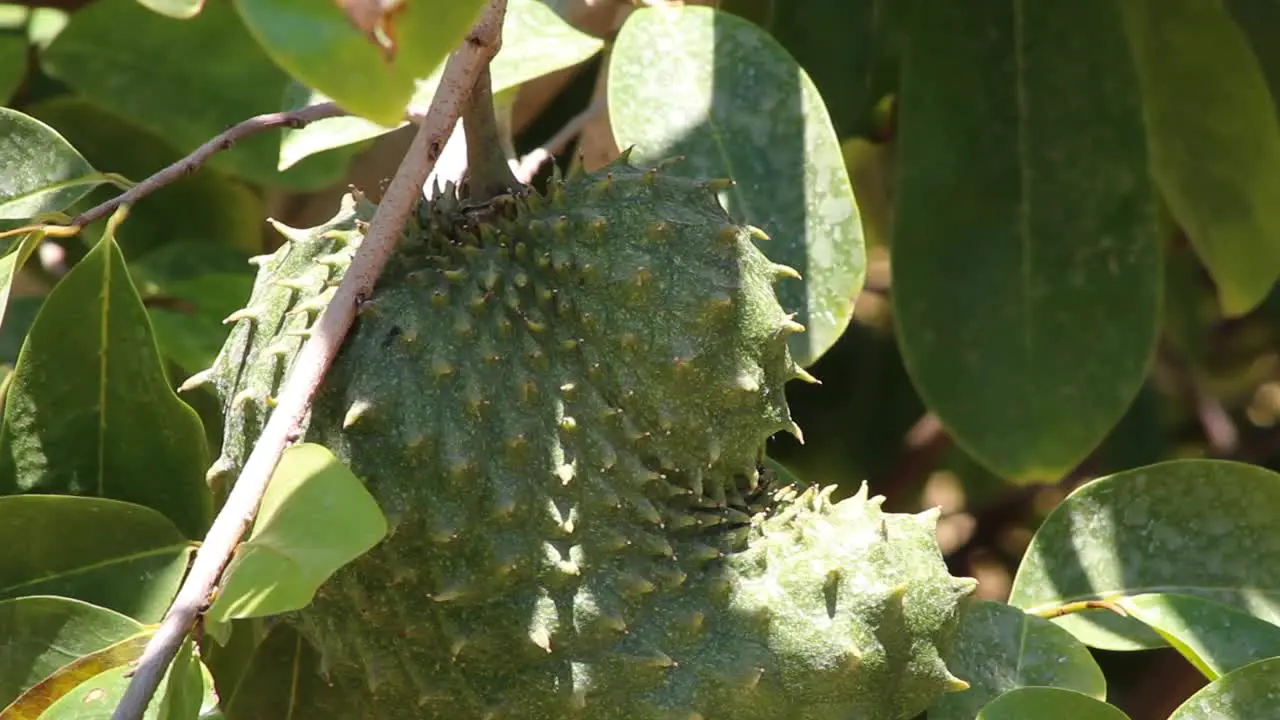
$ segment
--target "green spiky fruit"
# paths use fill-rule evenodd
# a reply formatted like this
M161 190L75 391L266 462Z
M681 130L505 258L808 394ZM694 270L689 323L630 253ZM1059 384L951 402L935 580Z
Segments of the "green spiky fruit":
M822 719L904 719L926 708L940 692L961 687L940 659L955 628L957 604L973 584L947 575L934 539L934 515L886 515L864 493L833 505L828 492L776 484L763 462L764 441L779 430L793 430L782 386L803 373L787 353L787 336L802 329L779 305L772 285L796 272L770 262L753 244L764 233L730 220L715 198L716 184L685 180L619 163L599 173L553 182L547 194L499 198L482 208L463 208L449 192L419 211L361 313L311 411L304 437L328 446L364 480L390 521L387 540L326 582L311 606L289 618L319 650L327 677L359 700L357 718ZM227 436L213 478L237 472L261 428L284 372L360 238L373 206L350 200L329 224L307 232L284 229L290 243L265 259L253 296L208 378L227 404Z

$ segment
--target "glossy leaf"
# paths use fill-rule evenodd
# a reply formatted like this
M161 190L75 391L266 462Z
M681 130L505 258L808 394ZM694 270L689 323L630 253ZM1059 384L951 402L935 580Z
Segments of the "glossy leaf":
M0 554L0 599L32 595L57 595L82 600L146 622L159 621L177 591L193 546L167 518L148 507L99 498L41 495L0 496L0 546L8 550Z
M0 105L7 103L21 84L27 70L28 40L23 34L0 30Z
M0 634L5 650L0 655L0 707L7 706L25 691L82 656L97 652L142 633L144 629L139 622L119 613L76 600L58 597L32 596L0 601Z
M0 175L0 219L27 219L43 213L63 210L105 180L71 145L54 130L38 120L12 109L0 107L0 166L5 169Z
M1032 538L1015 578L1008 603L1035 613L1070 602L1098 599L1115 601L1149 593L1187 594L1226 604L1280 625L1280 538L1275 529L1275 518L1280 511L1280 475L1263 468L1236 462L1213 460L1181 460L1161 463L1100 478L1077 489L1052 511ZM1087 644L1104 649L1133 650L1164 646L1163 639L1134 618L1125 618L1107 610L1091 610L1053 620Z
M1104 438L1133 400L1145 376L1157 335L1161 290L1161 259L1153 191L1148 176L1140 95L1118 5L1110 0L1086 0L1065 6L1049 3L926 3L914 14L907 36L900 101L892 258L894 312L906 366L923 399L964 449L997 472L1013 480L1051 481L1073 468Z
M1030 687L1013 690L1001 696L983 708L977 716L977 720L1088 720L1127 720L1128 716L1118 708L1084 694L1060 688L1040 687Z
M130 264L158 247L176 243L200 243L238 249L245 259L262 251L264 203L254 190L226 173L207 166L200 171L181 178L155 191L130 209L128 222L118 228L116 239ZM62 95L25 108L28 113L51 126L77 147L92 164L132 178L143 179L181 159L181 154L159 136L79 97ZM83 200L82 207L104 201L118 193L103 187ZM85 238L98 237L99 227ZM250 269L246 262L241 268Z
M604 41L573 28L539 0L509 0L503 28L503 45L491 64L491 83L495 95L547 74L584 62L601 50ZM303 128L285 131L279 158L279 168L287 168L313 154L375 138L407 123L399 122L387 127L360 117L328 118ZM414 112L426 112L440 80L441 67L422 75L408 106ZM286 94L286 110L329 101L327 95L294 83Z
M30 493L82 495L117 499L154 508L169 517L189 538L202 537L211 517L211 497L203 476L209 459L202 425L196 413L176 396L164 371L147 316L110 232L58 283L46 299L22 349L6 398L0 435L0 494Z
M233 125L258 114L276 111L289 77L275 65L245 29L229 3L210 3L196 17L186 20L170 19L143 7L133 0L98 0L77 11L40 59L46 72L70 85L80 96L165 139L181 153L187 153ZM277 130L245 138L212 158L209 165L228 170L255 182L295 189L317 189L339 180L350 160L349 153L334 153L311 159L283 174L274 167L281 135Z
M1280 207L1274 200L1280 192L1280 125L1266 79L1246 37L1221 0L1126 0L1123 5L1142 84L1142 97L1147 113L1153 173L1171 212L1196 249L1217 284L1220 308L1228 316L1243 315L1265 300L1280 275Z
M639 9L629 17L619 33L609 63L608 90L609 118L618 147L634 146L633 163L654 163L678 154L686 157L669 171L696 177L731 177L737 184L719 194L731 216L762 229L773 238L760 247L773 260L796 268L805 280L783 280L777 287L783 307L807 327L807 332L791 336L791 350L802 365L813 364L843 333L864 280L865 258L860 218L840 148L820 94L794 59L768 34L738 16L705 7Z
M1251 720L1274 717L1276 707L1275 692L1280 683L1280 657L1273 657L1256 662L1229 673L1196 692L1171 714L1168 720Z
M279 66L304 83L326 94L347 110L389 127L399 124L415 88L415 78L426 77L449 55L478 17L484 0L416 1L401 4L393 14L395 46L391 53L369 42L368 38L353 24L337 3L308 0L236 0L236 7L249 29Z
M1106 679L1087 648L1067 632L1048 621L1001 603L974 600L965 610L952 652L946 659L951 672L972 686L968 690L944 695L928 712L929 720L971 720L991 700L1012 689L1033 686L1058 687L1076 691L1100 700L1106 699Z
M1124 598L1117 602L1127 613L1155 629L1160 635L1211 680L1256 661L1280 655L1280 627L1237 609L1199 597L1165 593L1153 593Z
M286 450L272 478L249 539L240 546L226 572L225 585L205 617L212 622L276 614L297 610L309 604L319 586L340 568L381 542L388 529L380 508L359 479L325 447L304 442Z

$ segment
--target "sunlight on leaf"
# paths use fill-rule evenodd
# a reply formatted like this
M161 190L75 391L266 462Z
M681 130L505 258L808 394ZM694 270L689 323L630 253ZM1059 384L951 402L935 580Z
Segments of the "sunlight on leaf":
M308 605L320 585L339 569L380 542L388 528L379 506L358 478L323 446L306 443L286 449L268 488L250 536L238 549L227 571L222 591L206 615L209 622L276 614L299 609Z
M759 244L772 261L796 268L804 280L784 279L776 286L782 306L808 329L790 338L791 351L800 365L812 365L841 336L852 317L853 305L863 286L866 260L860 215L836 135L821 96L803 69L771 36L738 16L706 7L639 9L627 19L615 43L609 65L608 88L609 119L619 148L635 147L631 162L649 165L680 154L684 160L669 167L673 174L703 178L732 178L736 185L719 193L722 204L736 220L762 228L772 239Z
M1275 531L1275 519L1280 510L1280 474L1252 465L1222 460L1176 460L1102 477L1078 488L1051 512L1034 536L1019 567L1008 602L1033 613L1069 602L1097 599L1115 601L1150 593L1177 593L1215 601L1273 623L1280 623L1280 536ZM1112 650L1135 650L1165 646L1165 640L1138 620L1100 609L1061 617L1053 621L1090 646Z

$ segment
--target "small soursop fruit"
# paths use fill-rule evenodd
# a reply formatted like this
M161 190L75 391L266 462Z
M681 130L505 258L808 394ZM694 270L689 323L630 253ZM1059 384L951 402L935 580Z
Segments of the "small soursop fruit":
M329 579L310 607L286 617L320 650L327 676L362 708L347 716L377 718L825 719L910 717L959 684L941 661L957 622L957 605L974 583L947 575L934 538L935 515L886 515L863 493L833 505L829 491L777 485L763 462L763 443L778 430L794 431L782 386L803 373L788 354L786 338L803 329L779 306L772 284L797 273L769 261L754 245L761 231L733 222L714 198L716 186L634 168L621 161L598 173L553 181L547 193L500 197L480 208L463 207L451 191L420 208L354 326L309 415L304 439L330 447L367 485L387 516L392 532L379 546ZM282 228L289 242L262 264L253 295L206 380L213 381L228 413L224 447L211 479L234 478L260 431L289 363L357 246L374 207L355 198L328 224L306 232Z

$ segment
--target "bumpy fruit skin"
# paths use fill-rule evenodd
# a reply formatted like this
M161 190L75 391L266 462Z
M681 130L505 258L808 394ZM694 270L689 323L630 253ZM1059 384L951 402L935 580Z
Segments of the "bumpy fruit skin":
M942 692L962 687L941 661L957 623L957 605L974 583L947 575L933 535L936 515L886 515L863 493L833 505L829 490L778 486L763 462L763 442L778 430L793 430L782 387L804 375L787 352L786 336L802 330L778 304L772 284L796 272L770 262L753 244L764 233L733 222L715 199L715 186L630 167L624 160L600 172L553 183L547 194L499 198L483 208L464 209L450 193L422 207L361 313L309 416L305 439L329 446L367 484L393 528L385 542L329 579L310 607L288 617L320 651L330 680L360 700L347 717L392 718L807 719L899 719L921 712ZM226 402L227 432L215 479L237 472L256 438L289 361L344 268L374 207L354 199L327 225L307 232L284 229L291 242L262 262L259 282L224 351L207 375Z

